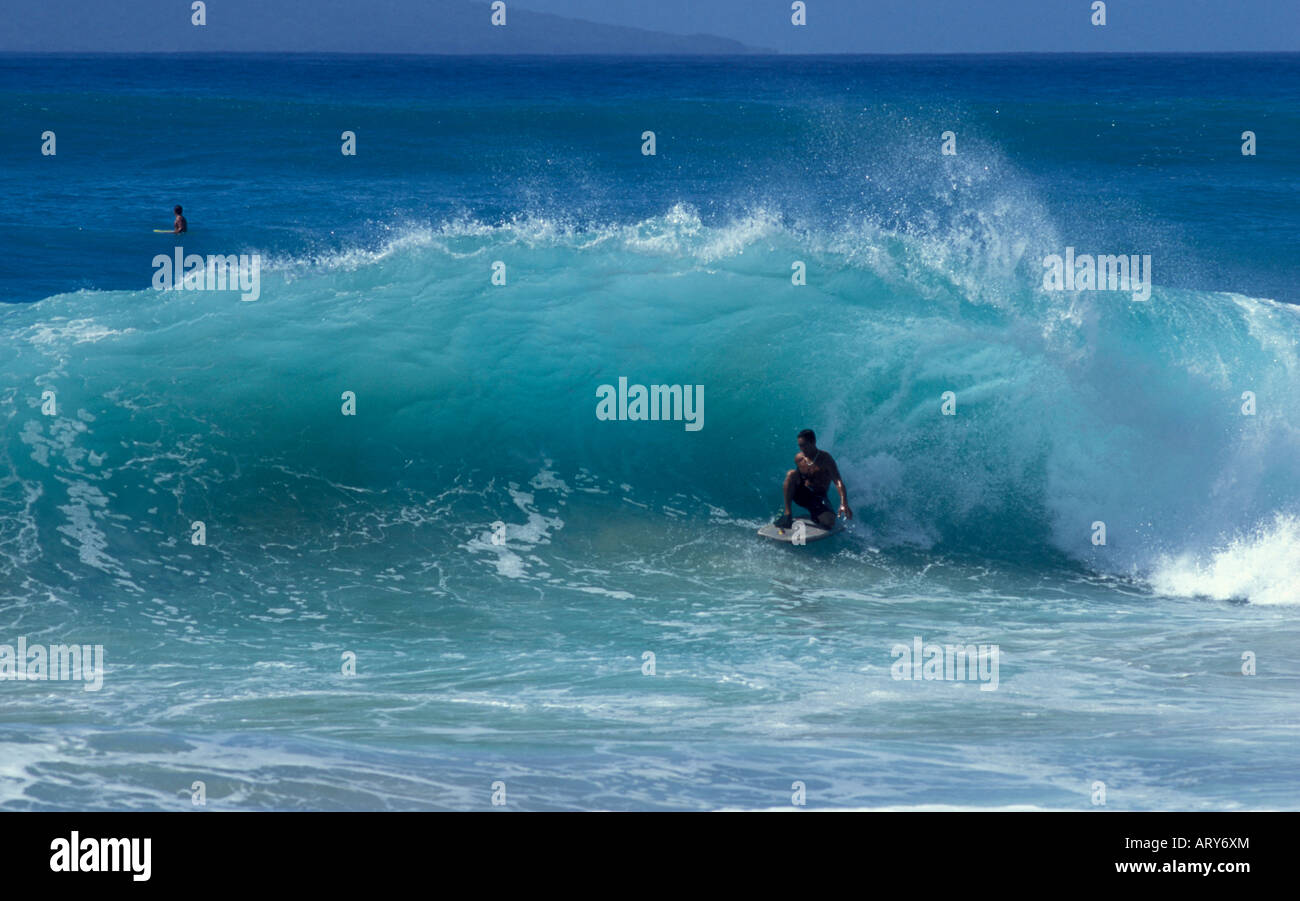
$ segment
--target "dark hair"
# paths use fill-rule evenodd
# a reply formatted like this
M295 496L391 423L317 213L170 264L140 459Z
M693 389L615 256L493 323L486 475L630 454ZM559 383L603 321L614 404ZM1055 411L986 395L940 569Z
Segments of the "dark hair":
M182 214L182 206L178 205L174 207L174 213L178 215Z
M804 429L797 434L797 439L805 439L815 445L816 443L816 437L814 431L810 429Z

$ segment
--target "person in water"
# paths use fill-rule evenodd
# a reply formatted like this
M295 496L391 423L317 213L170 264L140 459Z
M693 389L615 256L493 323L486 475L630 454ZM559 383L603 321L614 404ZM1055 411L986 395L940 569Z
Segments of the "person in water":
M187 220L182 214L182 206L177 204L174 208L175 217L174 224L174 234L181 234L187 232Z
M799 452L795 458L796 468L788 471L783 485L784 499L784 514L773 523L780 529L789 529L793 521L791 509L792 502L807 509L811 518L827 529L832 527L837 518L827 501L828 488L833 482L840 497L839 514L851 519L853 515L847 503L846 490L835 462L829 453L817 448L815 433L810 428L798 432L797 441Z

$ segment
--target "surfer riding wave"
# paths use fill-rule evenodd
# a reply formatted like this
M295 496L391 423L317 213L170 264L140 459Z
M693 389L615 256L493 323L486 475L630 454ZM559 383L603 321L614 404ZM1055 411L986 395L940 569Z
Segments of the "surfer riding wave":
M839 514L851 519L853 515L847 503L846 490L835 461L829 453L816 447L816 434L810 429L804 429L796 435L799 452L795 457L795 468L788 471L783 484L784 514L773 523L777 528L788 529L792 524L792 502L808 510L811 519L828 529L835 525L836 515L829 506L827 495L829 487L833 482L840 498Z

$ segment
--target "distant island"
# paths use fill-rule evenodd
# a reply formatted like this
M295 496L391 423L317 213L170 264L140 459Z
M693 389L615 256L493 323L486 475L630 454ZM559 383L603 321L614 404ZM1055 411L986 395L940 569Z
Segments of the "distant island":
M71 12L62 4L28 4L26 8L11 11L0 39L0 52L176 53L181 52L395 53L446 55L511 54L726 55L770 52L715 35L678 35L631 27L608 25L519 8L507 0L505 26L492 25L490 4L471 0L368 0L343 3L318 0L223 0L207 3L205 26L191 24L190 2L161 3L157 0L117 0Z

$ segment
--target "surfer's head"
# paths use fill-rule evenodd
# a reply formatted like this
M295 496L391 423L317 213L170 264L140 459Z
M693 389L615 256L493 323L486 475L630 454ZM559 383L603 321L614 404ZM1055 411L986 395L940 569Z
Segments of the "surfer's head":
M174 208L174 212L177 216L182 214L182 206L177 204Z
M815 449L816 445L816 439L814 431L810 429L804 429L797 434L797 443L801 450L808 450Z

